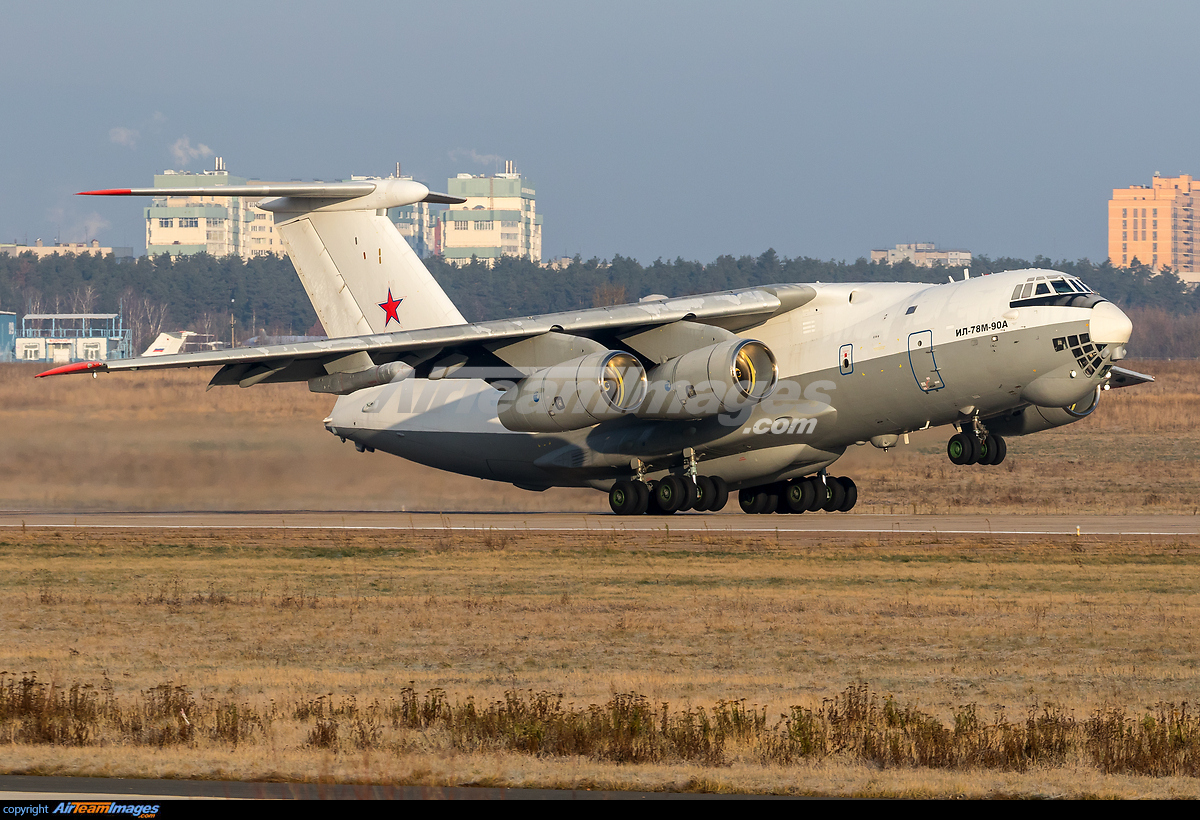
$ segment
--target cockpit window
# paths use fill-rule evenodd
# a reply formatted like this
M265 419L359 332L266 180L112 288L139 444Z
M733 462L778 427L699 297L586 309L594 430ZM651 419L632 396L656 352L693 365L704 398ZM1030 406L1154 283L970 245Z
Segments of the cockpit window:
M1031 276L1023 283L1015 286L1010 303L1011 307L1043 305L1055 305L1089 307L1102 300L1094 291L1079 279L1068 275L1060 274L1053 277L1041 276Z

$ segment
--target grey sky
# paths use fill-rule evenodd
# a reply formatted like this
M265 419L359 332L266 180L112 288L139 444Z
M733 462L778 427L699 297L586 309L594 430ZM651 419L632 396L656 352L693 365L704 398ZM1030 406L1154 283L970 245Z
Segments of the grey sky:
M206 169L219 154L233 174L263 179L341 179L353 173L388 174L396 163L438 191L457 172L492 173L509 157L536 183L544 219L544 255L700 259L764 251L850 260L898 242L929 241L989 255L1104 258L1106 203L1113 187L1148 183L1153 172L1200 174L1196 52L1200 5L1193 2L693 2L659 3L341 2L156 4L39 2L5 10L0 87L8 107L0 137L0 241L100 238L103 243L145 248L139 201L73 198L80 189L147 185L164 168Z

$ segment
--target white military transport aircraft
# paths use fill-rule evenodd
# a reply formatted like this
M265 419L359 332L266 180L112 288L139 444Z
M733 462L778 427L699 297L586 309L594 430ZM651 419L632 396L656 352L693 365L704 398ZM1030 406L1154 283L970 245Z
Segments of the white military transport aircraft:
M324 427L362 452L380 450L438 468L535 490L587 486L608 492L611 509L621 515L722 509L734 489L745 513L848 511L858 498L854 482L825 472L850 445L868 442L885 450L913 431L953 424L947 455L957 465L995 465L1005 459L1005 439L1071 423L1092 414L1103 390L1152 380L1113 365L1124 357L1132 326L1125 314L1078 279L1050 270L1020 270L940 284L782 284L498 321L468 324L386 216L386 209L420 202L461 203L409 180L381 179L340 183L291 183L172 189L177 194L269 197L257 206L275 213L279 235L330 339L326 341L70 364L39 375L216 366L210 386L307 382L311 391L339 395ZM90 191L91 195L162 196L161 188Z

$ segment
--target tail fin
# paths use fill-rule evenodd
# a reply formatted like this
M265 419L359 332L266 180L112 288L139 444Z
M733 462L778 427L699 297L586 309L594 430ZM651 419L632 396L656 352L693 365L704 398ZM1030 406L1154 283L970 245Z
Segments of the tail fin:
M258 207L275 213L277 230L321 322L329 336L340 337L463 324L465 320L386 215L386 209L421 202L452 203L464 200L432 193L422 184L408 180L385 179L337 183L274 183L197 188L172 188L169 193L180 194L278 197L258 202ZM164 188L97 190L88 194L164 196Z

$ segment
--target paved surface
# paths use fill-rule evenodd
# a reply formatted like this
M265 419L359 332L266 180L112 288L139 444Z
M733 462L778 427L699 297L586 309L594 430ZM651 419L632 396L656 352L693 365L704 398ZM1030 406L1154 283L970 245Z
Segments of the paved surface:
M0 527L95 528L394 529L424 531L491 530L521 532L631 532L710 533L799 532L857 534L981 534L1074 535L1078 532L1085 535L1176 536L1200 536L1200 515L1139 515L1123 516L1077 515L986 516L972 515L866 515L817 513L798 515L747 515L739 513L688 513L665 516L641 516L621 517L610 514L571 513L303 511L252 512L60 513L0 511Z

